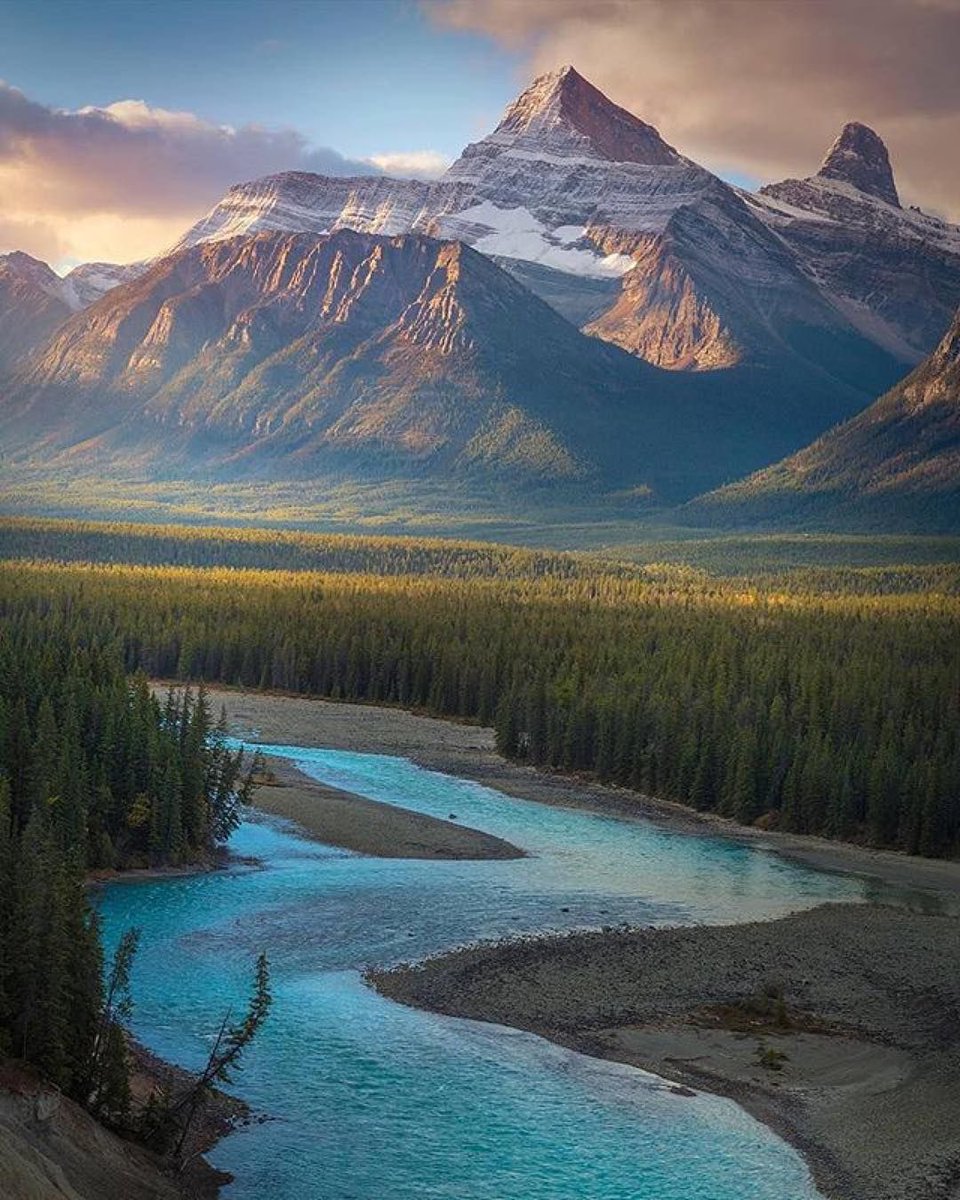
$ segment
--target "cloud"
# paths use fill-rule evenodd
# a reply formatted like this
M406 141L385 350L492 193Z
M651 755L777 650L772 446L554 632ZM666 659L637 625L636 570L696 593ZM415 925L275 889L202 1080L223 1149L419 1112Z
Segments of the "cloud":
M371 162L348 159L331 149L311 147L295 130L270 130L253 125L236 128L215 125L191 113L154 108L139 100L124 100L105 107L65 111L38 104L10 85L0 82L0 195L4 198L0 227L0 252L23 247L43 257L129 261L163 251L233 183L293 168L336 175L377 174L380 170Z
M436 151L428 150L384 153L371 156L368 161L386 174L404 178L429 179L438 178L450 165L450 159Z
M888 143L903 197L960 218L960 87L960 0L591 0L485 0L423 0L429 15L445 27L483 33L526 56L531 71L550 70L568 61L618 103L657 126L667 140L706 165L769 179L812 174L839 128L850 119L872 124Z

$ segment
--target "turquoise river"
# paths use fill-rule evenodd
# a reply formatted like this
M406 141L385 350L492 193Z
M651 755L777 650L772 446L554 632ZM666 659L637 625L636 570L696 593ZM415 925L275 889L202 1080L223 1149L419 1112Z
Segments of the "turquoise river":
M98 895L109 943L131 924L143 929L135 976L135 1033L154 1051L189 1068L202 1061L225 1009L242 1007L257 952L268 950L276 1004L233 1089L265 1118L221 1141L210 1159L236 1176L224 1200L809 1200L818 1195L799 1155L731 1102L711 1096L678 1097L656 1076L576 1055L525 1033L415 1011L384 1000L362 982L362 967L416 958L477 939L623 923L658 924L721 923L773 916L831 899L858 900L862 885L851 879L813 872L764 851L714 837L686 835L643 822L517 800L470 782L421 769L403 758L270 745L313 777L359 794L484 829L525 848L531 857L501 862L446 862L368 858L302 839L289 825L252 813L232 839L233 850L261 864L166 880L110 885Z

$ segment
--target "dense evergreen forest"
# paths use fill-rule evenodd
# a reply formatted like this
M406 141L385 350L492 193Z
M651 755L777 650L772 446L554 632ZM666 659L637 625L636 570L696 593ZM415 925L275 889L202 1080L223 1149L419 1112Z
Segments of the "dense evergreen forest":
M144 675L127 676L120 640L111 632L105 634L69 604L7 606L0 627L0 1053L32 1063L65 1092L107 1119L120 1120L128 1100L125 1044L116 1019L118 987L123 992L131 947L105 984L97 920L87 901L86 880L90 869L188 863L207 856L235 827L245 788L240 755L226 748L202 693L170 694L163 704L152 695Z
M391 575L432 574L455 578L571 578L599 574L638 579L668 571L689 570L756 581L758 586L800 586L807 591L948 590L960 595L960 537L805 535L729 535L679 540L638 540L643 530L635 527L633 539L618 546L619 553L560 552L484 542L430 538L367 536L220 526L163 525L28 517L0 517L0 559L37 559L49 561L235 568ZM615 527L607 532L623 538L625 530Z
M92 645L114 650L128 672L401 705L495 725L500 749L513 758L560 770L590 772L600 779L749 822L944 856L960 851L960 613L955 568L852 573L847 586L820 573L754 581L713 579L687 571L525 573L456 578L440 573L398 575L9 563L0 568L0 615L5 626L38 647Z
M458 578L544 577L572 578L601 570L599 560L585 556L465 541L307 533L258 529L105 523L33 518L0 518L0 559L28 558L125 564L218 567L390 575L433 574ZM601 568L608 573L636 576L640 568L605 562Z

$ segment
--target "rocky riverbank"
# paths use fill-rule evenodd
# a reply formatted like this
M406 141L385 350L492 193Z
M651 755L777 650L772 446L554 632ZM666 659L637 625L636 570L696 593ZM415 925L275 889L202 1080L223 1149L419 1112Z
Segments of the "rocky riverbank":
M492 729L424 716L397 708L343 703L286 695L211 686L207 694L215 709L225 706L230 732L253 741L406 756L423 767L470 779L509 795L548 804L596 809L630 819L646 819L696 835L719 835L759 845L817 869L859 875L874 882L877 898L888 898L895 892L921 905L960 912L960 865L814 837L753 829L716 816L700 814L680 805L574 776L550 773L510 762L496 753ZM164 692L168 684L155 685Z
M34 1070L14 1061L0 1061L0 1195L6 1200L214 1200L231 1177L209 1165L202 1156L249 1115L245 1104L217 1091L196 1120L181 1168L174 1173L168 1164L130 1136L121 1136L98 1122L87 1111L42 1080ZM185 1082L186 1074L132 1042L130 1049L132 1062L131 1087L134 1110L145 1102L155 1087L175 1087Z
M960 1177L960 924L955 919L872 905L831 905L778 920L737 926L602 931L476 946L371 976L376 989L395 1000L444 1013L526 1029L587 1053L644 1067L687 1088L701 1088L733 1098L804 1152L823 1193L836 1200L955 1200Z

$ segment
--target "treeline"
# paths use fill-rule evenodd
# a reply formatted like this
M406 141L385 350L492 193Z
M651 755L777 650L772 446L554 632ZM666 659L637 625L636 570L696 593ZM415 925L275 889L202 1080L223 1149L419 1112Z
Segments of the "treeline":
M127 668L169 678L213 681L412 707L496 725L500 748L517 759L560 770L591 772L603 780L750 822L938 855L960 851L960 600L943 594L854 595L772 590L668 573L655 582L598 574L571 578L467 580L200 570L12 564L0 569L0 612L5 622L34 624L72 642L115 640Z
M581 579L601 576L637 580L729 578L730 582L771 592L887 594L930 591L960 596L960 538L753 536L638 542L622 547L627 562L593 554L555 552L487 543L404 537L336 535L247 528L121 523L18 517L0 518L0 559L313 572L397 576L426 575L460 579Z
M96 918L87 901L86 878L90 869L185 863L205 856L235 828L245 787L239 754L226 749L203 694L171 694L162 705L151 693L144 675L127 679L120 640L111 632L101 633L71 603L6 606L0 628L0 1052L34 1064L63 1091L109 1119L118 1119L128 1101L126 1051L104 989L102 951Z
M451 540L304 533L278 530L98 522L12 517L0 518L0 558L102 563L400 575L434 575L459 578L573 578L597 573L597 560L581 555ZM603 567L608 573L636 576L640 569L608 562Z

